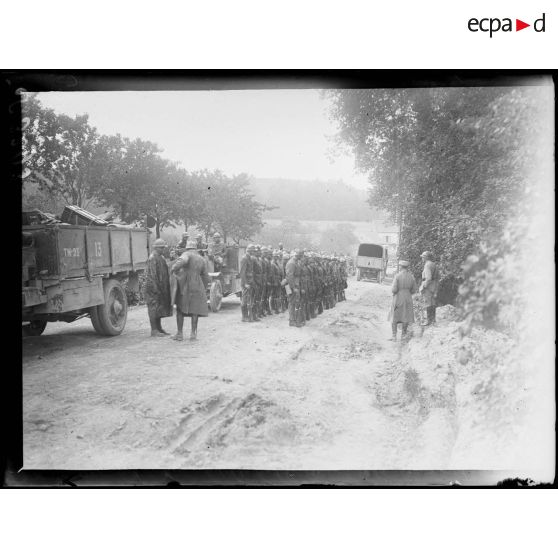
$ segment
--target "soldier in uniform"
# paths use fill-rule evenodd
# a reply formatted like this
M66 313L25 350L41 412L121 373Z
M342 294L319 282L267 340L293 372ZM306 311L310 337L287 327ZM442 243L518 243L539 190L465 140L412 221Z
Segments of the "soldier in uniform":
M261 259L263 272L262 298L261 296L262 311L265 315L269 315L273 314L269 305L269 300L271 295L272 277L270 254L269 248L264 246L261 251L262 257Z
M289 325L291 326L302 327L305 323L302 315L301 304L301 272L300 261L303 255L303 250L297 249L292 255L286 265L286 276L289 288L290 288L289 301Z
M254 322L253 307L254 279L253 264L254 245L252 244L247 247L246 253L242 258L240 264L240 275L242 292L241 299L242 322Z
M189 236L187 232L184 232L181 239L177 245L176 247L177 253L177 255L181 255L183 251L184 253Z
M195 239L196 245L199 255L204 256L207 249L207 245L203 242L203 237L201 233L197 233Z
M262 282L263 284L263 271L261 261L261 247L256 244L253 254L253 261L252 259L253 267L254 284L253 313L254 321L259 321L263 316L261 310Z
M346 260L344 259L340 261L341 277L341 300L346 301L345 290L346 290L348 286L347 281L348 278Z
M197 253L197 243L193 241L188 241L185 252L172 264L172 272L176 278L173 284L173 292L170 299L176 304L177 316L177 333L171 338L181 342L183 338L183 324L185 315L191 317L191 329L190 340L195 341L197 337L198 318L208 316L206 289L209 282L205 259Z
M427 318L427 325L430 325L436 322L436 300L439 283L439 273L437 265L432 261L433 257L431 251L425 251L420 255L424 265L422 276L422 282L419 288L419 293L422 294L426 308Z
M148 260L145 275L144 297L146 302L151 329L151 336L156 337L162 337L169 334L162 329L161 318L172 316L172 311L169 272L168 265L163 255L163 253L167 245L164 240L159 238L153 244L153 250Z
M208 247L208 254L210 258L214 264L214 271L219 272L222 268L226 266L226 246L222 241L221 236L217 231L213 236L213 240L212 244Z
M315 282L316 286L315 287L316 294L315 295L316 311L318 315L322 313L324 309L323 302L323 284L324 280L323 275L323 269L320 262L321 258L317 253L313 259L314 274Z
M270 304L272 311L276 314L280 314L281 300L281 292L282 270L279 261L280 251L276 250L272 252L271 269L271 282L272 284L271 289Z
M284 251L281 256L280 261L282 268L281 294L282 304L282 313L288 309L288 297L285 288L287 284L286 269L286 264L290 258L290 254L286 251Z

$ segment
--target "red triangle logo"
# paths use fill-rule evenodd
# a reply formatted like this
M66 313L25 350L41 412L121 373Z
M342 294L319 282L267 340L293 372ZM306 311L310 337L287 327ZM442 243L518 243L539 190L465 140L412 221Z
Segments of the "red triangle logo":
M526 28L530 26L530 24L524 22L518 19L516 19L516 31L519 31Z

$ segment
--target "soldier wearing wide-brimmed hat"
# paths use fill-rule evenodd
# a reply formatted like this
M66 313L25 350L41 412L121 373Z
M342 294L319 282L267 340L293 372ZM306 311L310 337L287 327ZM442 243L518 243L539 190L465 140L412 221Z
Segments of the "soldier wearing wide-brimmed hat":
M145 274L144 296L146 303L151 329L151 336L156 337L162 337L169 334L162 329L161 318L172 316L171 296L168 265L163 255L168 246L164 240L159 238L155 240L152 246L153 250L149 257Z

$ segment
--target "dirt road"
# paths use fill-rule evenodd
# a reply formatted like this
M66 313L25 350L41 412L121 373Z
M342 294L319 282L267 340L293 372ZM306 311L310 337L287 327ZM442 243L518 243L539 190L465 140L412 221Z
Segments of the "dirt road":
M28 469L225 468L274 469L386 469L412 468L443 469L447 464L455 436L451 406L447 400L426 404L425 393L416 374L404 368L401 358L406 346L389 341L390 331L386 316L391 297L388 285L350 281L346 300L301 328L289 327L286 314L269 317L258 323L241 323L238 299L225 299L221 312L200 320L198 342L176 342L166 338L150 338L146 308L131 308L124 334L113 338L97 337L88 319L69 324L49 324L42 337L23 339L24 468ZM166 330L174 332L174 317L162 321Z

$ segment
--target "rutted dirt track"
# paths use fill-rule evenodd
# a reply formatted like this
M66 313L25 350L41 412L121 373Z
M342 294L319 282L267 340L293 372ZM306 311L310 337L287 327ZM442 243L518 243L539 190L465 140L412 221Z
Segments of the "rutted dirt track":
M24 461L25 469L170 468L331 469L447 468L456 434L452 389L426 390L415 372L405 366L405 344L389 342L390 331L386 316L391 299L389 286L351 281L346 300L301 328L290 328L285 314L269 317L260 323L241 323L238 299L225 299L221 312L200 320L198 342L150 338L145 307L131 308L123 335L107 339L96 335L88 319L71 324L49 324L42 337L23 339ZM162 321L166 330L174 331L174 317Z

